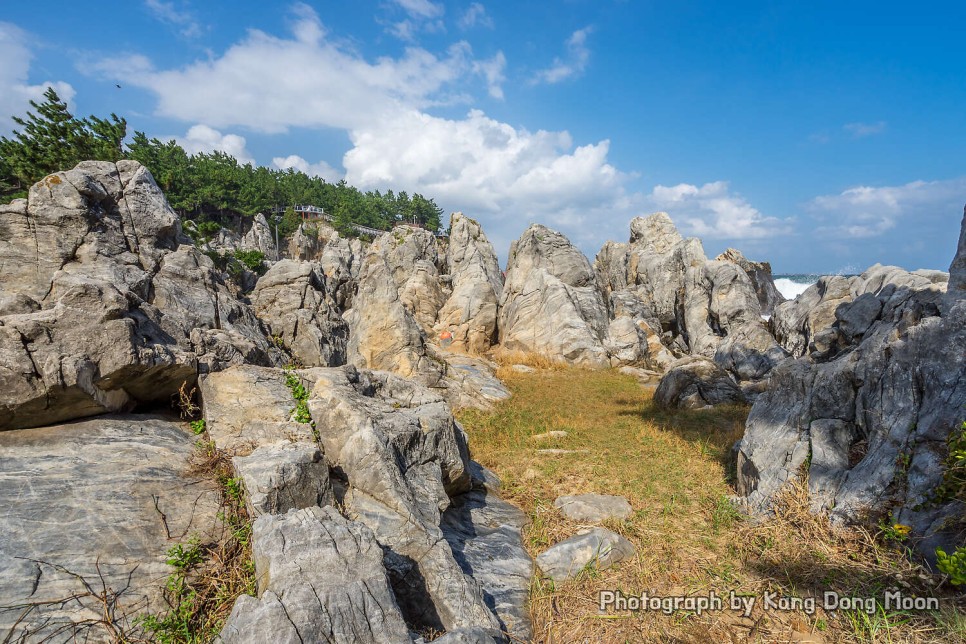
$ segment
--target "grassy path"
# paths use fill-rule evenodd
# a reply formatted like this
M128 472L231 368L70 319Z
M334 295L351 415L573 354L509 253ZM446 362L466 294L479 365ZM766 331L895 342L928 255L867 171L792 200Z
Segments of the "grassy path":
M670 414L656 409L651 402L651 390L616 372L545 368L529 374L502 368L499 375L515 395L492 412L464 411L459 416L470 436L474 457L502 477L504 496L524 509L532 520L524 536L533 556L581 528L552 507L557 495L593 492L626 496L635 511L631 519L607 525L637 545L637 556L605 571L587 570L578 579L558 584L535 578L531 595L531 612L538 642L709 642L966 641L966 617L953 599L944 598L938 614L906 614L895 611L845 612L763 610L763 594L770 591L802 597L835 590L843 594L881 596L888 587L907 585L919 595L934 593L930 583L895 548L885 547L864 531L833 531L826 522L803 511L807 500L801 492L787 495L773 519L754 525L737 513L728 499L734 492L728 464L731 447L742 434L747 408L727 408ZM706 595L712 590L727 597L730 591L759 598L749 617L728 609L699 616L686 611L599 612L597 604L598 591L618 589L634 595ZM539 438L550 431L567 431L566 438Z

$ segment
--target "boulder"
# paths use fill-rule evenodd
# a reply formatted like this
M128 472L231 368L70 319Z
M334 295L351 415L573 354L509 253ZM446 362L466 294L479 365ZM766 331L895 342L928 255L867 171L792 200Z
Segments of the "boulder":
M569 519L580 522L597 523L607 520L623 520L629 518L633 511L628 501L624 497L612 495L592 494L583 494L581 495L571 495L558 497L554 502L554 507L560 510Z
M748 418L745 434L738 447L738 489L753 509L765 510L786 484L807 472L814 511L828 511L836 521L853 522L884 518L911 526L917 539L913 543L928 560L933 560L936 546L952 547L957 541L964 509L960 501L934 499L934 491L942 480L947 437L962 424L966 393L966 303L945 289L941 273L904 271L876 266L852 281L849 303L839 304L830 332L835 335L835 345L806 357L784 363L772 372L769 389L757 399ZM961 248L952 266L963 260Z
M586 258L563 235L535 223L511 246L505 285L501 296L499 318L499 338L503 350L535 353L577 364L598 367L608 367L609 360L603 343L607 333L608 317L595 274Z
M450 333L452 339L451 350L482 354L489 350L497 340L497 311L503 288L503 278L495 252L482 230L479 223L461 213L454 213L451 218L449 243L446 261L451 279L452 292L439 311L435 334Z
M194 534L204 542L218 537L222 528L217 516L221 508L221 493L214 481L192 471L195 437L183 424L153 416L112 416L32 429L0 432L0 587L0 630L7 641L116 641L116 637L102 621L107 601L122 632L137 633L135 621L139 615L164 612L168 607L162 595L163 580L175 570L166 563L168 548Z
M82 162L73 170L52 174L31 188L28 199L0 206L0 260L5 275L0 285L0 300L6 313L0 319L0 429L44 425L106 412L129 409L139 402L167 401L184 384L190 389L198 374L245 362L279 364L285 357L270 344L263 326L249 306L233 296L209 258L187 242L177 218L147 170L135 162Z
M744 395L733 379L710 359L699 356L689 356L672 363L660 381L654 393L653 400L659 407L666 408L694 409L721 404L738 404L746 402Z
M766 262L757 262L749 260L738 250L733 248L728 248L725 252L716 257L715 261L726 261L736 264L747 274L753 286L758 298L762 316L771 316L775 307L786 300L775 286L770 263Z
M439 310L447 299L448 293L441 283L439 267L441 263L435 237L432 232L415 226L397 225L389 232L376 239L369 249L369 253L381 256L385 261L400 301L426 334L432 334Z
M463 573L440 529L442 514L450 505L452 497L472 489L465 433L454 419L444 399L417 383L382 372L358 371L349 367L338 369L318 369L311 372L316 379L308 404L327 458L347 478L350 488L344 500L349 516L369 526L384 549L391 582L408 623L444 630L478 627L498 632L499 622L485 603L479 582Z
M388 581L383 564L383 553L371 530L357 522L347 520L332 506L292 510L282 515L263 514L254 521L252 539L259 598L244 595L238 598L219 638L226 644L273 642L292 644L308 642L357 643L408 643L412 640Z
M267 273L259 279L251 296L255 312L268 326L272 335L287 347L295 359L305 366L338 366L346 363L349 329L336 307L335 299L328 295L326 278L317 265L287 259L275 263Z
M536 564L545 575L558 582L576 577L584 570L591 567L601 571L634 555L635 549L632 543L618 534L603 528L593 528L558 543L536 557Z
M255 518L263 514L283 514L292 509L330 505L334 503L334 495L330 481L328 465L322 453L314 443L281 442L260 447L247 456L237 456L233 458L233 464L247 491L247 503L250 516Z

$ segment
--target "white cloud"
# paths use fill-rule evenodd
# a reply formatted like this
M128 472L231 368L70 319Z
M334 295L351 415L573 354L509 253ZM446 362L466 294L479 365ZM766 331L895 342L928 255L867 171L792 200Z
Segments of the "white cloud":
M157 113L161 116L218 127L243 126L258 132L283 133L291 126L352 128L408 107L427 107L438 100L443 89L472 71L471 50L465 42L455 43L441 58L421 48L409 47L401 58L382 57L371 63L329 37L314 11L304 5L298 5L292 28L293 38L278 38L255 29L219 57L200 60L180 69L157 71L142 57L126 55L101 61L90 68L113 79L123 76L126 83L153 91L158 97Z
M432 2L429 0L394 0L394 2L410 15L414 17L429 19L437 18L443 15L445 9L441 4Z
M878 237L895 228L899 223L920 224L946 217L950 213L957 213L966 199L966 176L953 179L938 181L915 181L903 185L878 187L862 186L850 188L836 195L818 196L808 204L808 210L814 214L820 225L815 232L821 235L836 238L850 238L854 239Z
M706 239L727 239L742 240L759 239L789 234L792 229L792 220L765 216L739 195L730 193L728 182L719 181L698 186L684 183L673 186L656 185L648 197L649 204L653 207L668 212L682 232Z
M61 99L70 103L75 95L73 87L69 83L58 81L48 81L32 85L27 82L32 55L26 44L28 40L26 32L9 22L0 22L0 99L0 134L6 134L17 128L10 116L23 116L30 109L29 100L42 102L44 93L48 87L53 87Z
M187 38L194 38L200 36L203 30L191 11L177 8L174 2L166 2L162 0L144 0L145 7L160 21L177 29L181 35Z
M842 129L851 134L853 138L863 138L884 132L888 123L884 121L879 121L874 123L867 123L857 122L845 124Z
M493 28L494 24L492 18L487 14L485 6L478 2L472 2L466 11L461 17L458 22L459 27L464 30L470 29L476 27Z
M199 124L191 127L183 137L174 137L187 152L193 154L203 152L221 151L232 156L241 164L254 163L254 159L246 149L246 138L233 134L223 134L217 130L206 125Z
M568 53L565 59L557 57L549 68L538 71L530 81L534 84L544 83L554 84L570 78L578 76L584 72L590 57L590 51L587 45L587 37L593 31L593 27L589 26L574 32L566 42Z
M442 4L425 0L392 0L393 6L403 11L407 15L405 19L388 24L387 31L398 38L408 42L414 42L418 33L422 31L441 33L446 31L442 18L445 10Z
M488 60L478 61L473 61L472 68L474 72L484 77L487 83L488 92L491 97L500 100L504 99L502 84L505 80L506 58L502 51L498 51L494 57Z
M320 177L329 183L336 183L343 178L342 174L324 161L320 161L314 164L311 164L299 155L290 155L286 157L274 157L272 162L275 167L282 170L293 168L310 176Z

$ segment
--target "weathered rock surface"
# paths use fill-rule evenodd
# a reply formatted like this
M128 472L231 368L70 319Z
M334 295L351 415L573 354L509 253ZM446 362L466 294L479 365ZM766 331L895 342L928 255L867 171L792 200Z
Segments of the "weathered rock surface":
M415 226L400 225L376 239L369 249L369 254L381 256L385 261L401 302L426 334L432 334L439 310L448 297L448 292L441 283L439 267L441 263L434 233Z
M535 223L511 246L505 285L501 296L499 318L499 337L503 350L542 354L576 364L600 367L609 366L609 359L603 343L607 333L608 317L595 274L586 258L562 235Z
M440 386L446 371L446 365L428 345L419 324L402 300L389 263L381 252L370 252L364 260L357 293L353 301L353 306L346 316L351 331L347 349L349 363L361 368L385 370L417 381L427 386ZM406 274L399 269L400 281Z
M439 351L437 355L446 362L448 368L444 383L446 387L441 393L453 409L472 407L485 410L492 408L493 404L510 397L511 393L495 375L497 365L480 357Z
M311 443L315 441L310 425L295 421L296 402L286 380L286 372L280 369L243 365L203 377L199 383L208 434L217 447L231 455L247 455L259 447L285 441ZM290 374L309 388L313 381L304 375L314 370L304 370Z
M749 260L738 250L733 248L728 248L725 252L716 257L716 261L727 261L738 265L748 276L758 297L762 315L770 316L777 305L783 303L785 299L778 290L773 279L771 266L769 262L757 262Z
M244 483L250 516L254 518L264 514L284 514L289 510L334 504L334 496L330 480L328 464L316 444L283 442L260 447L247 456L237 456L233 458L234 468Z
M668 408L695 409L711 405L744 403L745 398L741 390L732 378L712 361L700 356L689 356L673 363L661 379L654 393L653 400L659 407Z
M612 495L592 494L583 494L581 495L570 495L558 497L554 502L554 507L558 508L569 519L582 522L597 523L611 519L624 520L631 516L633 511L628 501L624 497Z
M921 552L932 560L936 545L951 546L962 528L963 506L955 501L932 502L933 492L941 481L947 438L962 423L966 394L966 300L944 291L943 275L935 272L910 273L878 265L852 281L852 289L838 306L828 332L834 338L809 357L784 363L772 372L770 387L753 405L738 452L738 488L753 508L766 508L786 482L797 479L806 465L814 510L828 509L834 518L844 521L874 520L892 510L894 520L912 526ZM964 260L962 246L952 266ZM818 286L809 298L823 293Z
M371 530L359 523L347 520L333 507L293 510L283 515L262 515L255 520L253 527L253 547L259 599L246 595L238 599L221 633L224 644L268 642L291 643L320 642L343 643L370 642L409 643L412 639L389 585L383 562L383 553Z
M593 567L599 570L603 570L634 555L635 551L633 544L618 534L603 528L595 528L569 538L554 545L536 558L536 564L545 575L558 582L575 577L586 568Z
M450 506L452 496L469 491L471 486L466 438L441 397L412 382L389 374L344 368L313 370L316 381L308 404L327 457L347 477L350 487L344 501L350 516L370 526L386 552L386 563L394 590L409 623L448 630L477 627L497 632L500 624L485 603L479 582L463 573L441 531L441 514Z
M349 328L338 311L335 299L328 294L327 279L316 264L287 260L282 260L274 264L270 270L259 279L251 297L255 312L268 326L272 335L281 339L295 358L305 366L338 366L346 363Z
M477 222L461 213L456 213L451 217L450 236L447 257L447 264L451 280L452 292L439 311L435 330L437 334L447 332L452 335L452 350L481 354L488 351L497 340L498 305L502 294L503 278L495 251Z
M221 495L215 483L190 472L195 438L182 424L150 416L107 416L96 419L27 430L0 432L0 588L0 631L8 641L114 641L111 633L99 623L104 615L104 604L89 593L84 581L97 593L108 587L107 601L116 601L115 612L122 630L137 632L133 619L141 612L163 612L167 607L161 595L163 580L174 570L165 563L167 549L194 533L203 540L218 536L222 527L216 518L221 506Z
M190 387L198 372L212 371L243 362L270 364L281 362L281 353L272 347L251 308L234 297L207 256L184 242L179 221L145 168L134 162L83 162L71 171L54 173L32 187L28 198L0 207L0 262L3 266L0 297L5 312L0 321L0 429L42 425L131 407L136 402L166 400L186 381Z

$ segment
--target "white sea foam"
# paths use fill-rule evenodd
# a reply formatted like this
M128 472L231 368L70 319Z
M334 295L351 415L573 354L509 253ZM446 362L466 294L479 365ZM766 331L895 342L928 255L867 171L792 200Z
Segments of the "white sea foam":
M786 278L775 279L775 285L778 290L785 298L790 300L795 298L802 293L817 280L807 283L805 283Z

